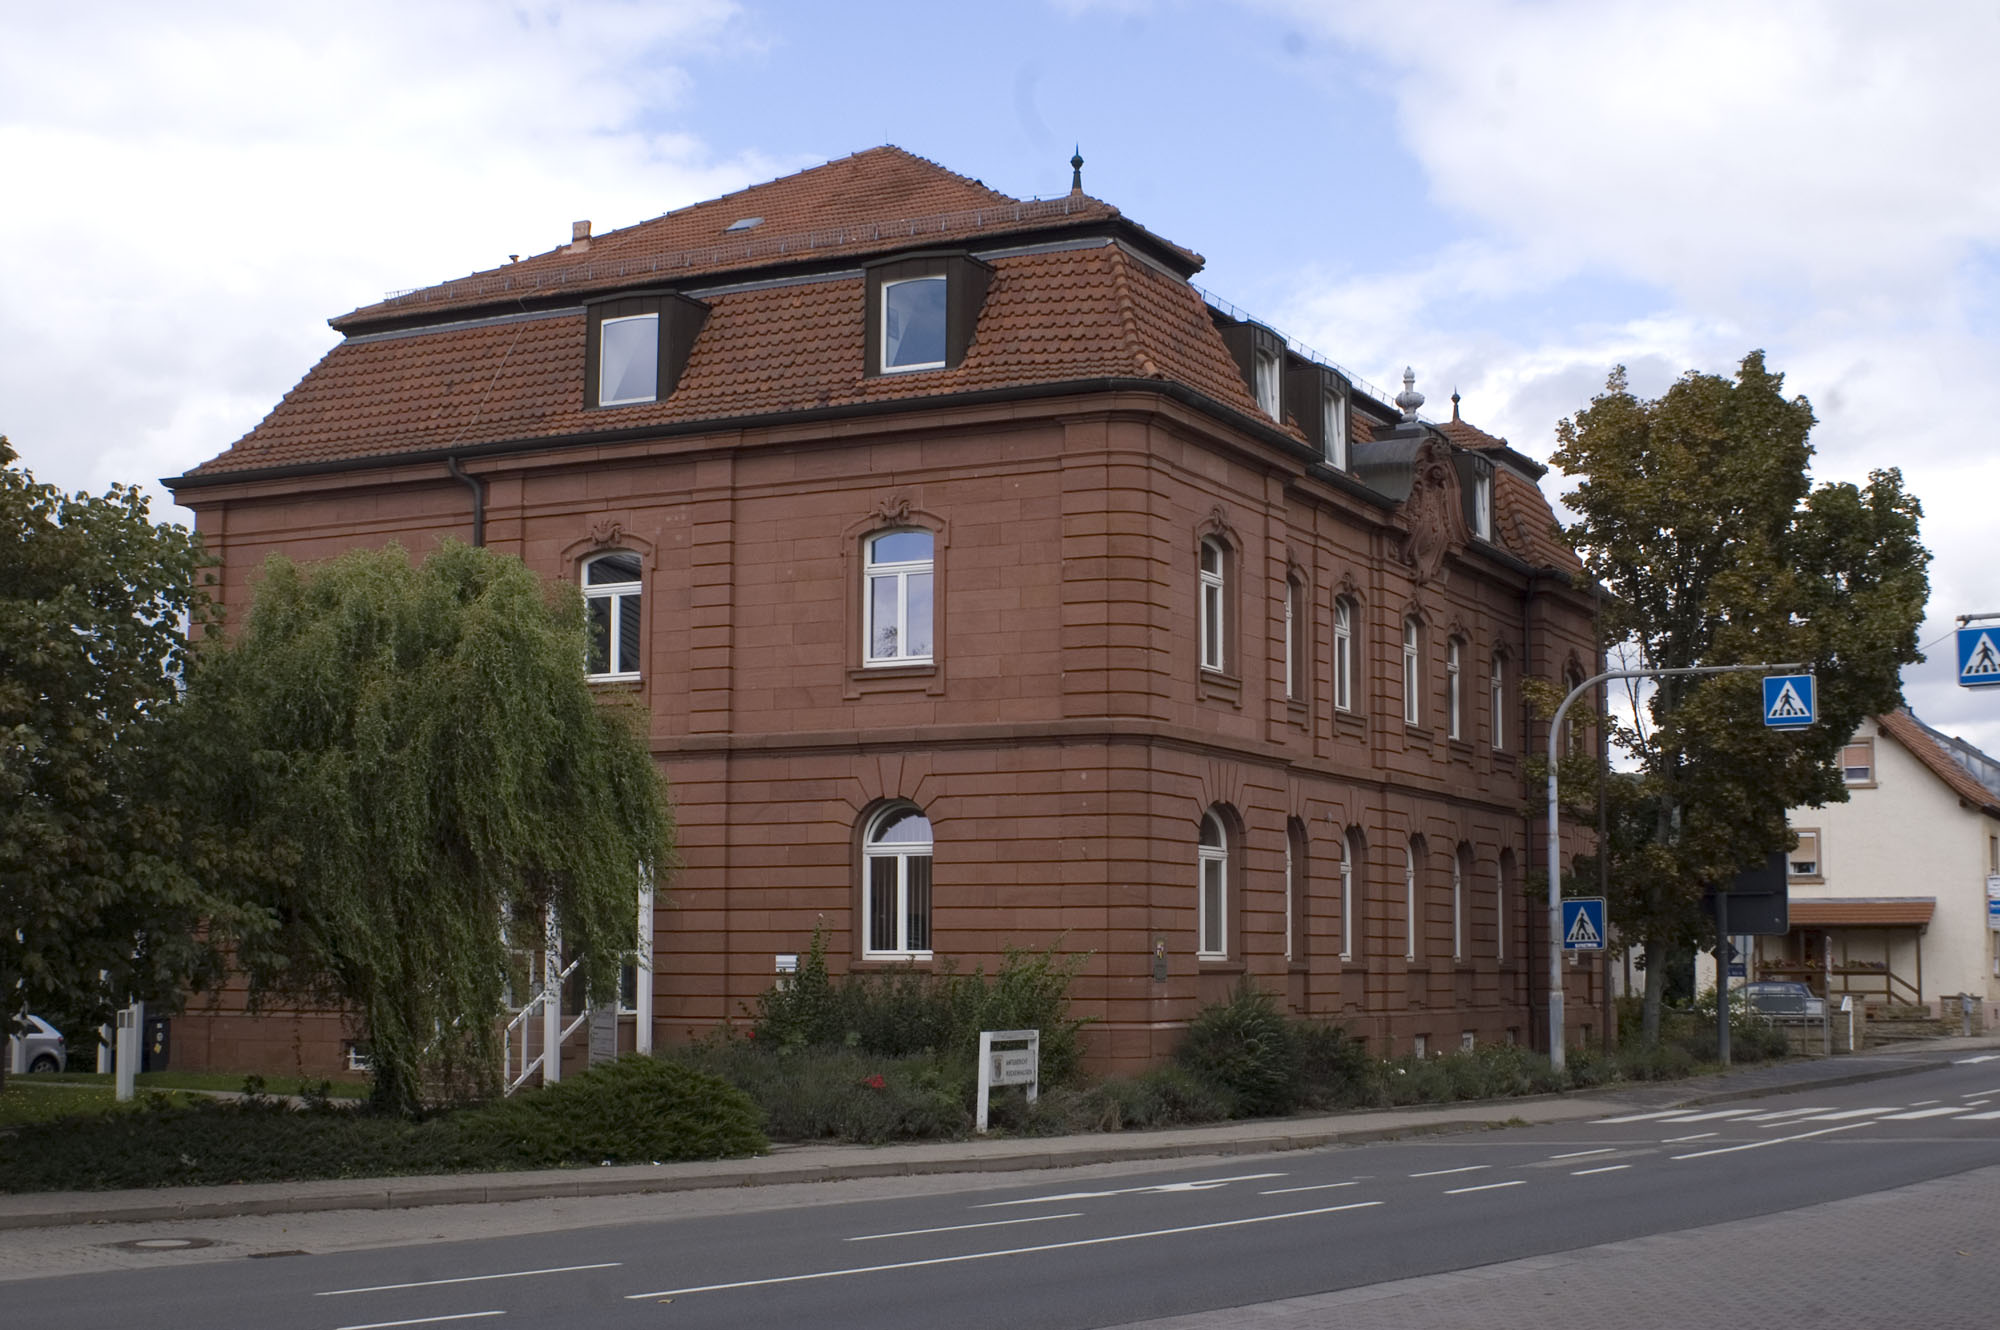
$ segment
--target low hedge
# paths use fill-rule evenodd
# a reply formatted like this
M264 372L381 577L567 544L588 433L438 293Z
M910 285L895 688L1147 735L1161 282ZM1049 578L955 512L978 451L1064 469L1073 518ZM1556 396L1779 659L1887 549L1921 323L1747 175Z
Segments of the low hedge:
M33 1124L0 1136L0 1190L21 1192L363 1177L737 1157L766 1149L757 1109L739 1089L698 1069L643 1057L626 1057L547 1088L417 1121L324 1102L301 1111L269 1099L209 1100L181 1108L149 1095L146 1111L105 1114Z

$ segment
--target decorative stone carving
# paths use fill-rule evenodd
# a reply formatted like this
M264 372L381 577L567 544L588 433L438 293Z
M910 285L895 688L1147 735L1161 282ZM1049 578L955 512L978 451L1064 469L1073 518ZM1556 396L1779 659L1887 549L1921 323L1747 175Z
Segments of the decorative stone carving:
M1420 585L1428 582L1440 573L1446 552L1465 538L1458 484L1448 445L1432 438L1418 452L1409 496L1403 508L1408 530L1402 555Z
M909 494L891 494L879 498L873 511L874 516L884 525L900 525L908 522L912 505Z
M617 518L606 518L593 523L590 529L590 535L593 542L600 547L610 547L620 544L623 538L622 521Z

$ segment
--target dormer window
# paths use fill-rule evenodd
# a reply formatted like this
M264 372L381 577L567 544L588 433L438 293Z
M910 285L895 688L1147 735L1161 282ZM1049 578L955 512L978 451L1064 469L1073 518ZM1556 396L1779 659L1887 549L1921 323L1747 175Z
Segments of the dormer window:
M882 364L884 373L939 368L945 366L947 280L940 276L885 282L882 287Z
M588 306L584 396L586 408L611 408L664 400L672 395L708 314L707 305L670 291L615 296Z
M658 371L659 319L656 313L604 319L600 329L599 381L599 405L608 406L657 401Z
M1482 473L1475 476L1473 490L1473 532L1477 538L1489 541L1493 539L1493 478L1491 473Z
M1275 420L1280 418L1280 363L1278 355L1273 351L1259 350L1255 357L1255 378L1254 389L1258 407Z
M1321 423L1324 459L1327 466L1344 471L1349 467L1349 432L1347 399L1343 392L1330 389L1322 395Z
M869 267L866 276L866 368L869 375L886 375L957 367L967 353L991 277L992 268L966 254L934 253L897 258Z

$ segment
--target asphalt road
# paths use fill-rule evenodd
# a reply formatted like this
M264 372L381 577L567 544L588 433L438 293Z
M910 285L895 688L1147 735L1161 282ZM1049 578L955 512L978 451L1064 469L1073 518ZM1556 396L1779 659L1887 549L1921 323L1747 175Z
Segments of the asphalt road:
M262 1259L212 1259L215 1249L139 1248L158 1267L41 1278L17 1259L0 1291L0 1326L155 1326L356 1330L408 1326L614 1326L1094 1327L1318 1297L1775 1215L2000 1166L2000 1056L1984 1055L1892 1080L1678 1112L1636 1111L1589 1122L1234 1159L1206 1166L1096 1168L990 1178L966 1176L788 1188L755 1206L675 1193L616 1205L575 1202L574 1227L453 1241L450 1215L428 1217L435 1240L411 1240L407 1222L380 1218L383 1246L323 1250L309 1216L270 1221ZM152 1226L119 1242L180 1242L221 1227L196 1221ZM1699 1313L1702 1294L1690 1271L1687 1314ZM115 1235L70 1232L77 1250ZM52 1247L45 1269L70 1268ZM1962 1204L1947 1190L1924 1204ZM367 1225L367 1215L325 1221Z

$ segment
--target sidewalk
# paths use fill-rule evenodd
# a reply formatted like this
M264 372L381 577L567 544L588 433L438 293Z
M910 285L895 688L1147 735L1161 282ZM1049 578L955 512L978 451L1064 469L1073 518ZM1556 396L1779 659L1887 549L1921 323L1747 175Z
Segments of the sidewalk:
M776 1146L769 1155L740 1160L553 1170L83 1192L0 1195L0 1230L66 1225L424 1206L657 1192L937 1173L1023 1171L1121 1161L1223 1156L1315 1148L1405 1136L1579 1120L1640 1108L1706 1104L1816 1087L1833 1087L1919 1072L1975 1050L2000 1050L2000 1037L1937 1040L1843 1057L1756 1067L1678 1082L1574 1094L1226 1123L1196 1128L1044 1138L994 1138L872 1147L849 1145Z

